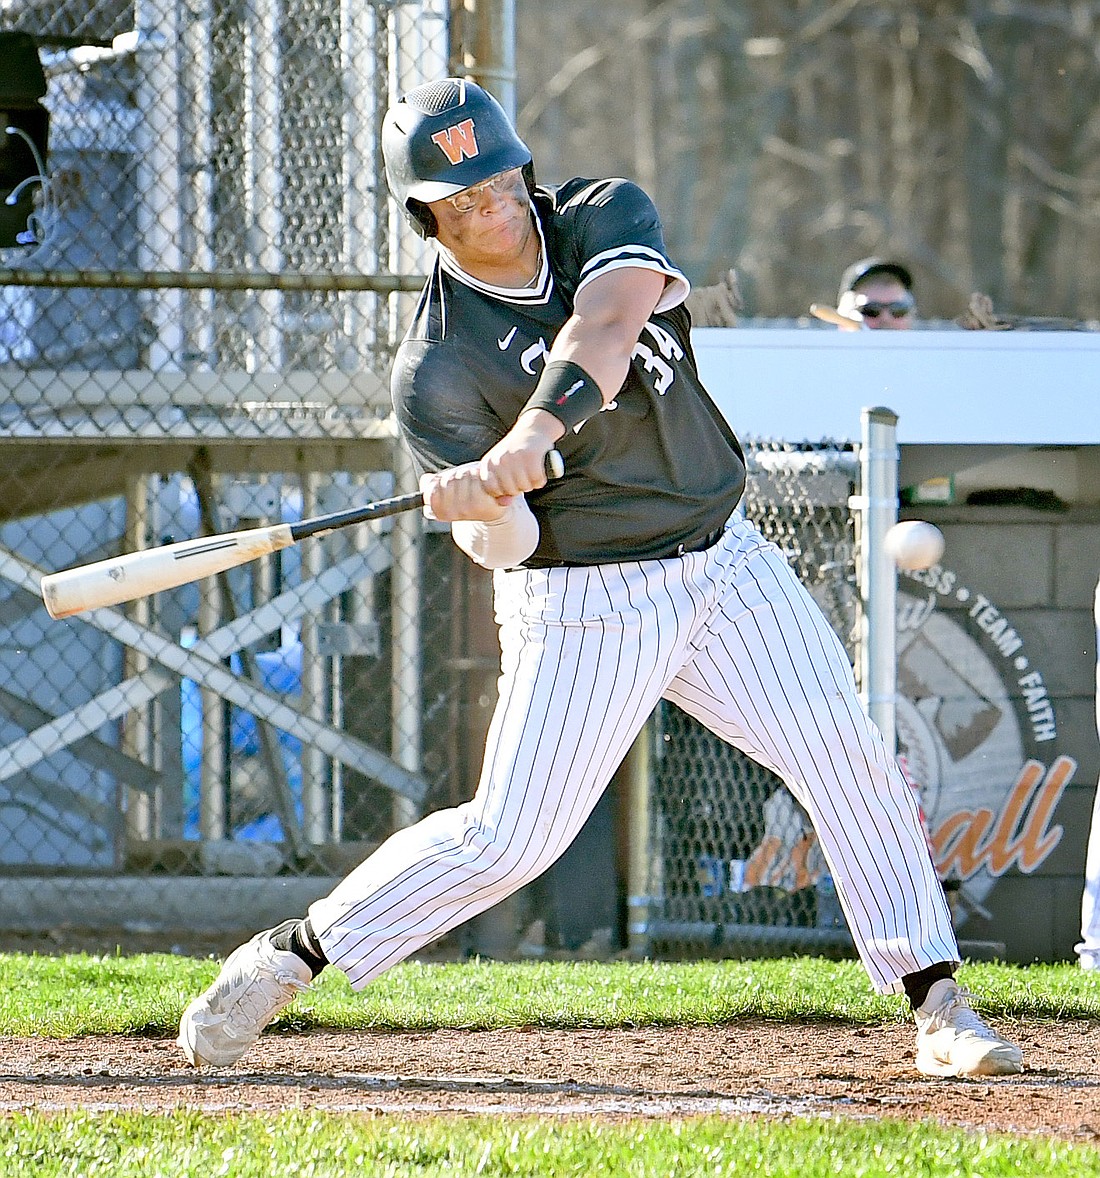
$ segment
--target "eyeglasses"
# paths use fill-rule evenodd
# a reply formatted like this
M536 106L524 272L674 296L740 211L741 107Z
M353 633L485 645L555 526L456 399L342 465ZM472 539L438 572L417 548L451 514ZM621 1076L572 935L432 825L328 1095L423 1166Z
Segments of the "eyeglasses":
M513 168L500 173L479 184L471 186L445 199L459 213L470 213L480 202L483 194L490 191L497 194L506 193L516 188L522 179L522 168Z
M894 319L902 319L909 315L914 309L914 304L912 300L902 300L886 303L868 302L855 308L862 317L874 320L885 314Z

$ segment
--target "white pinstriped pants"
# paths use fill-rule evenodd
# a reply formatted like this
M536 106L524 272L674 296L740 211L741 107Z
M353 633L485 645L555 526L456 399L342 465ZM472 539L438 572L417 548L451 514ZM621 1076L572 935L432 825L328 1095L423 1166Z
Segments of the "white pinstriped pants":
M1084 888L1082 899L1081 939L1075 947L1081 967L1090 970L1100 970L1100 782L1094 800L1087 847ZM1094 591L1094 618L1096 634L1096 690L1095 697L1097 733L1100 737L1100 580L1098 580Z
M556 861L579 831L631 744L662 695L782 778L812 819L858 950L876 990L899 993L904 974L959 957L949 911L930 857L912 792L858 700L848 658L827 621L775 547L736 514L714 548L671 560L495 573L495 594L502 653L499 701L490 727L480 785L473 799L394 834L326 897L313 904L308 914L328 960L346 973L356 988L535 878Z

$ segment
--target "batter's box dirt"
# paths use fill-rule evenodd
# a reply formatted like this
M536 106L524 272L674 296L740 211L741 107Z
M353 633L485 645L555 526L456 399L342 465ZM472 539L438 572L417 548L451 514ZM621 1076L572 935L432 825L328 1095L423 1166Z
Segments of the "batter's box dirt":
M0 1039L0 1109L199 1109L273 1112L292 1108L424 1114L443 1112L621 1117L687 1115L825 1115L927 1119L974 1129L1054 1136L1071 1140L1100 1140L1100 1021L997 1023L1024 1046L1026 1071L1018 1076L983 1081L933 1080L919 1076L913 1068L913 1032L907 1025L785 1024L750 1019L723 1027L563 1031L526 1028L490 1032L442 1031L427 1033L268 1033L236 1069L198 1070L188 1067L172 1040L146 1038Z

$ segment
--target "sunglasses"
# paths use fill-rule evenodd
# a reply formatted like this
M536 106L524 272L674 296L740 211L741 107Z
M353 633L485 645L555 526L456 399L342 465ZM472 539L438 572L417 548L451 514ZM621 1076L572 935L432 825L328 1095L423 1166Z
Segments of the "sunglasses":
M914 309L914 303L910 301L896 301L888 303L868 302L856 308L860 315L866 318L874 320L885 314L894 319L902 319L909 315Z
M513 168L500 173L479 184L471 186L452 196L444 198L458 213L468 213L478 206L483 195L490 191L496 194L507 193L517 188L522 181L522 168Z

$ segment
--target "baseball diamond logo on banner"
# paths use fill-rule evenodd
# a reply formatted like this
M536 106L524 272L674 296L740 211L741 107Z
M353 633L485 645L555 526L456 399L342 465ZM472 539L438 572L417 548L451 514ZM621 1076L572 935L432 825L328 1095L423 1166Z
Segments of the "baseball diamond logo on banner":
M1041 670L1034 666L1021 637L1006 615L986 595L960 583L956 573L937 564L928 569L902 572L897 609L897 719L898 759L918 798L939 876L957 890L956 923L962 923L970 913L986 914L982 904L998 877L1012 869L1032 874L1059 845L1064 830L1050 820L1078 765L1072 757L1057 753L1057 721ZM827 870L809 819L784 787L774 791L764 805L764 835L739 876L738 887L773 886L792 892L818 884Z
M977 910L997 878L1012 867L1024 873L1034 872L1062 840L1063 828L1051 824L1051 816L1078 766L1074 759L1056 752L1057 722L1041 670L1034 666L1023 641L1007 616L984 594L960 583L954 571L937 566L905 573L898 595L898 678L897 723L899 757L923 806L936 863L942 879L959 881L964 909Z

